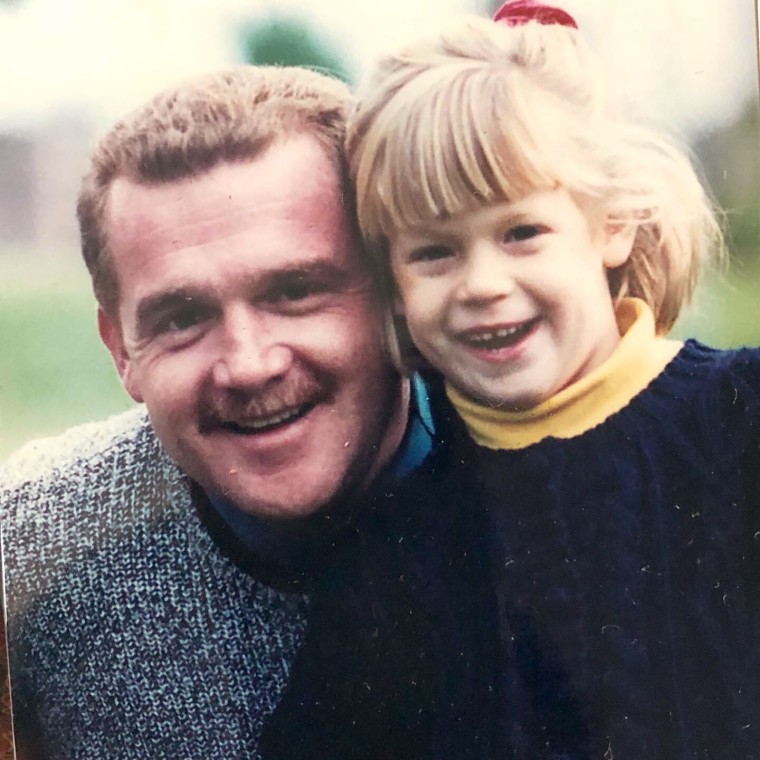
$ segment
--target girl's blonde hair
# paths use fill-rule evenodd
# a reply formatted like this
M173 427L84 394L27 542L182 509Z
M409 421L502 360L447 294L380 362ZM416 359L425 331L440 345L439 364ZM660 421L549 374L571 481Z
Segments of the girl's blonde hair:
M652 307L659 332L668 331L692 293L703 264L724 252L716 211L684 151L663 137L624 118L605 83L600 64L575 28L529 22L515 27L471 17L455 29L381 59L364 89L348 125L347 152L351 174L356 186L358 221L387 297L394 292L388 257L388 240L397 232L456 215L487 203L516 200L534 191L563 187L579 198L597 203L607 221L638 226L628 263L609 273L611 297L639 296Z

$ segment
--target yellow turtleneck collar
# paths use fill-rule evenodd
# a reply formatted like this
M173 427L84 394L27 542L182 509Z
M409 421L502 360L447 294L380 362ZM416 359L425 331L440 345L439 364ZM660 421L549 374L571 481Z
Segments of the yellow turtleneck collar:
M547 437L570 438L590 430L624 407L660 373L681 348L682 343L656 336L653 313L642 299L621 299L616 308L616 318L621 340L611 357L592 372L535 407L522 411L505 411L481 405L468 399L447 383L446 390L449 399L464 421L471 436L478 444L494 449L518 449L527 447Z

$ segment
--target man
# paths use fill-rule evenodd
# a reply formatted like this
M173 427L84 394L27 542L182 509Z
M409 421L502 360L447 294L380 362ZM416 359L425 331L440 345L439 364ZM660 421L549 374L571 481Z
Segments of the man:
M83 251L98 302L98 329L128 393L145 408L26 447L3 468L1 502L12 685L18 738L25 757L86 758L255 758L261 726L280 696L305 627L310 582L350 521L350 502L372 479L397 477L417 465L430 445L418 404L410 416L409 386L392 370L382 346L382 329L351 215L342 147L348 93L341 84L305 70L240 68L208 76L164 93L112 129L96 149L78 207Z

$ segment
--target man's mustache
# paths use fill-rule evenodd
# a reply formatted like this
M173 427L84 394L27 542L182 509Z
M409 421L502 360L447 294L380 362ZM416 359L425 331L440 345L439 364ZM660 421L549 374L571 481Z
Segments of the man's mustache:
M231 424L244 425L258 422L286 413L304 410L328 398L331 394L331 384L325 380L321 380L309 372L301 372L294 376L291 372L285 379L263 389L249 391L238 389L211 391L206 397L199 413L199 428L201 433L207 433L219 427Z

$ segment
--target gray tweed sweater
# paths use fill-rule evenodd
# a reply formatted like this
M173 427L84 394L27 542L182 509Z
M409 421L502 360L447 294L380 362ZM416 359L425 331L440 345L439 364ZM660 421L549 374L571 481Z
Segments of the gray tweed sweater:
M234 565L211 540L193 505L188 481L163 451L141 409L26 446L0 469L0 497L12 690L18 732L33 739L41 756L56 758L194 758L258 758L257 740L264 720L276 705L304 630L308 598L267 587Z

